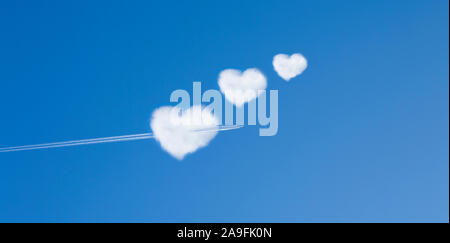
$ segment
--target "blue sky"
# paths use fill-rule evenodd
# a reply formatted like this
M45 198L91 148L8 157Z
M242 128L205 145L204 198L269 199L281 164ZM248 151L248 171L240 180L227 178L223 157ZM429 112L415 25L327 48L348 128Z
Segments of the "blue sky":
M176 89L192 90L192 81L202 81L203 89L218 89L217 78L220 71L227 68L244 69L257 66L267 77L269 89L279 89L279 133L273 137L259 137L257 126L220 133L209 145L179 162L162 150L154 140L0 154L0 222L344 222L449 222L449 1L142 1L138 2L92 1L3 1L0 5L0 147L148 132L151 112L158 107L169 104L169 94ZM274 72L271 61L275 54L301 52L308 58L309 66L303 75L286 83Z

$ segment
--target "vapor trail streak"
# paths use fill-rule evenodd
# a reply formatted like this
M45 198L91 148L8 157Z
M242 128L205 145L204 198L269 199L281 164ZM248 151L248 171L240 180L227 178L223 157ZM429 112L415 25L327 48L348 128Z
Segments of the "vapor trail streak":
M128 137L115 139L111 139L94 141L89 141L73 143L65 143L49 145L44 145L31 147L21 148L12 148L14 149L4 148L0 149L0 153L7 152L21 151L34 150L41 149L58 148L63 147L76 146L92 144L108 143L113 142L129 141L138 140L149 139L153 138L153 135L145 135L147 136L133 137Z
M73 146L77 146L93 144L108 143L114 142L131 141L149 139L154 138L153 133L141 133L143 134L127 135L110 137L89 139L77 140L62 142L49 143L33 145L18 146L12 147L0 148L0 153L8 152L23 151L43 149L56 148ZM220 131L224 131L237 129L243 126L218 126L218 128L210 129L196 130L197 132Z
M129 135L118 136L99 138L89 139L75 140L63 142L48 143L42 144L31 145L19 146L4 148L0 148L0 151L6 149L18 149L36 147L47 146L54 145L58 145L75 143L86 142L95 141L106 140L123 138L134 137L138 137L142 136L151 135L151 133L145 133L141 134Z

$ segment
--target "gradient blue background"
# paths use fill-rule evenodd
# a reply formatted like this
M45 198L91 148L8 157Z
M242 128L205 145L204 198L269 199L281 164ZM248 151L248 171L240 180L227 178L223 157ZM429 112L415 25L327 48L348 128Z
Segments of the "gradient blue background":
M151 112L157 107L169 104L169 94L176 89L192 90L192 81L203 81L203 89L217 89L217 73L226 68L259 68L267 75L270 89L279 89L279 134L273 137L259 137L257 126L221 133L205 148L179 162L171 157L154 140L0 154L0 222L359 222L449 222L449 8L447 0L436 1L140 1L1 1L0 7L0 147L147 132ZM271 62L274 54L301 52L308 58L310 66L303 75L286 84L274 71Z

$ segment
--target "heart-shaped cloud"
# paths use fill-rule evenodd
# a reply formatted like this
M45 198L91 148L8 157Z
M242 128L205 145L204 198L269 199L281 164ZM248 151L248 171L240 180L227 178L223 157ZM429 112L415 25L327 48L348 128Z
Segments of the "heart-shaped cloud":
M267 82L266 78L258 69L254 68L250 68L243 72L233 69L227 69L223 71L219 74L219 78L218 82L221 92L224 93L226 99L230 102L234 104L239 107L246 103L254 99L258 96L260 90L265 90L267 86Z
M216 117L207 109L200 106L194 106L187 110L183 111L177 107L169 107L168 106L159 108L153 112L150 125L156 139L161 144L162 148L176 158L180 160L184 158L186 154L194 152L200 148L205 146L217 135L217 127L219 123Z
M307 62L306 58L302 55L298 53L294 54L289 57L288 55L284 54L279 54L274 57L273 61L273 65L275 70L281 78L282 77L284 80L288 81L292 78L296 76L301 74L307 67Z

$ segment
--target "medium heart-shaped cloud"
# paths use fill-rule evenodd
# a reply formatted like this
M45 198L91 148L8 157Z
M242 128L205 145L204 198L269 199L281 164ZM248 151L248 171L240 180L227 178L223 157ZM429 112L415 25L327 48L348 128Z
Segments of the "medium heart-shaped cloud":
M153 112L150 125L155 137L157 141L159 141L163 149L176 158L180 160L184 158L186 154L194 152L200 148L206 146L217 135L217 127L219 123L216 117L207 109L200 106L194 106L184 112L180 108L167 106L159 108Z
M233 69L227 69L223 71L219 74L219 78L218 82L221 92L224 93L226 99L230 102L234 104L239 107L246 103L254 99L258 96L260 90L265 90L267 86L267 82L266 78L258 69L254 68L250 68L243 72Z
M307 62L306 58L302 55L298 53L294 54L289 57L288 55L284 54L279 54L274 57L273 61L273 65L275 70L278 74L281 77L285 80L288 81L292 78L297 76L301 74L307 67Z

